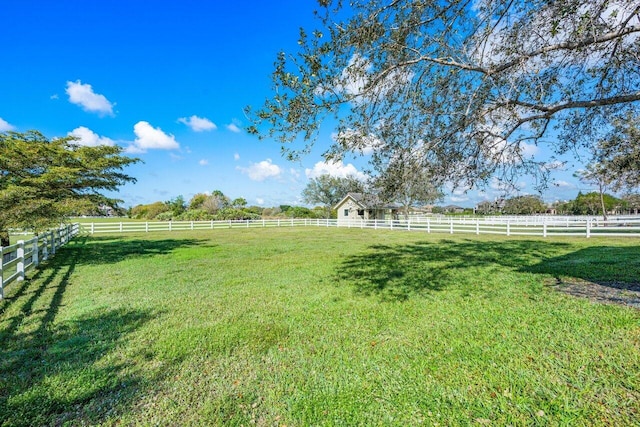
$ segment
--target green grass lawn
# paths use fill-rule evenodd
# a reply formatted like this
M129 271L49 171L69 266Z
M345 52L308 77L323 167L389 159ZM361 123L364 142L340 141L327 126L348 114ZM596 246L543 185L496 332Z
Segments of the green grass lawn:
M566 280L633 288L640 280L640 245L637 239L535 239L303 227L136 234L76 238L26 282L10 284L0 308L0 426L66 425L340 425L637 425L640 421L640 312L634 308L598 303L559 292L555 283Z

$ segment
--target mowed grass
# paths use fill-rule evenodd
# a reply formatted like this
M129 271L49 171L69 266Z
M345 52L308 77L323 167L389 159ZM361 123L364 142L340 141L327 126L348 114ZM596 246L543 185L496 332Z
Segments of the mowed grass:
M26 282L11 284L0 307L0 420L2 425L288 425L637 425L640 421L640 315L637 309L596 303L557 292L555 281L569 278L600 283L638 284L640 273L640 246L637 239L533 239L326 228L272 228L78 237Z

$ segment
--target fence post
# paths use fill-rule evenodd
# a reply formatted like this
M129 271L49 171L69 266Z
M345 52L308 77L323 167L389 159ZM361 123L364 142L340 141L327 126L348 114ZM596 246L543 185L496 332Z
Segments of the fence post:
M506 224L507 228L506 235L509 236L510 236L510 221L511 220L507 219Z
M450 218L450 234L453 234L454 232L453 222L453 218Z
M51 231L50 233L51 239L50 238L51 248L51 255L55 255L56 251L56 240L55 231Z
M411 223L409 218L407 221L407 230L410 231L411 229Z
M430 224L430 218L427 218L427 233L431 233Z
M145 223L145 232L149 232L149 225L147 220Z
M121 232L122 234L123 230L123 224L121 221L119 224L119 232Z
M43 260L47 260L48 258L49 253L48 246L48 241L47 234L45 234L45 236L43 240Z
M479 218L476 218L476 235L479 235L480 233L480 226L479 222L480 224Z
M589 238L590 238L591 232L591 221L592 220L588 219L586 221L586 237Z
M543 237L547 237L547 223L545 219L543 222Z
M195 229L194 228L194 222L192 221L191 220L190 225L191 230Z
M91 225L90 230L90 234L92 234L93 236L94 232L94 224L93 222L89 225Z
M170 232L171 230L172 232L172 221L169 221L169 225L168 223L169 227L168 226Z
M17 281L24 280L25 276L24 265L24 242L25 241L22 240L18 241L17 254L18 261L17 266L18 278L17 276Z
M39 264L39 249L38 244L39 238L37 235L34 239L32 253L32 262L36 268Z

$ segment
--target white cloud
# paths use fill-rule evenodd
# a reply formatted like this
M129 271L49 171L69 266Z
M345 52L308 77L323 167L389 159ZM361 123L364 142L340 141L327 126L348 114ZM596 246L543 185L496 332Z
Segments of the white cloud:
M322 175L327 175L344 178L352 176L363 181L367 179L367 175L357 170L355 166L351 163L344 165L342 161L332 162L321 162L316 163L312 169L305 169L305 175L309 178L316 178Z
M86 127L81 126L68 133L68 136L72 136L78 139L74 142L78 145L94 147L103 145L110 146L116 145L112 139L106 137L102 137Z
M523 157L532 158L536 156L539 152L540 151L537 145L525 143L523 142L520 147Z
M469 197L463 196L450 196L449 198L451 202L457 203L464 202L469 200Z
M176 141L174 136L163 132L160 128L155 128L145 121L140 121L134 125L134 131L136 138L132 145L128 147L127 152L134 153L143 153L150 149L158 149L171 150L179 148L179 143Z
M230 131L236 133L240 133L243 131L234 123L230 123L232 124L229 124L225 127Z
M205 166L209 164L209 161L206 159L202 159L199 161L199 165L204 166Z
M6 121L1 118L0 119L0 132L4 132L11 131L15 130L15 127Z
M300 178L301 174L297 169L292 168L291 167L289 172L295 179Z
M75 82L67 81L67 85L66 92L69 97L69 101L74 104L81 106L86 112L94 112L103 115L113 115L113 105L104 95L96 94L90 84L82 84L80 80Z
M554 184L556 187L572 189L577 187L573 184L563 180L558 180L554 182Z
M234 156L234 160L237 161L240 159L240 155L237 153L235 153Z
M278 166L272 163L272 159L267 159L258 163L253 163L247 168L237 167L236 169L240 170L243 173L248 175L251 180L258 181L263 181L269 178L273 178L278 177L282 174L282 169Z
M263 198L256 198L256 201L258 205L264 205L265 201Z
M184 124L191 128L195 132L201 132L205 131L216 130L217 126L213 122L206 118L202 118L195 115L192 116L187 118L188 117L179 118L177 121Z

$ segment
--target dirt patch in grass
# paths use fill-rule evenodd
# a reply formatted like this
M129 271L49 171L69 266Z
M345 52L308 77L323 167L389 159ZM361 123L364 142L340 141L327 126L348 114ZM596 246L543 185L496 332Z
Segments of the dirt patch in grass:
M564 279L556 278L555 282L551 284L559 291L572 296L588 299L595 302L621 305L635 308L640 310L640 283L605 282L597 283L589 281L571 278Z

